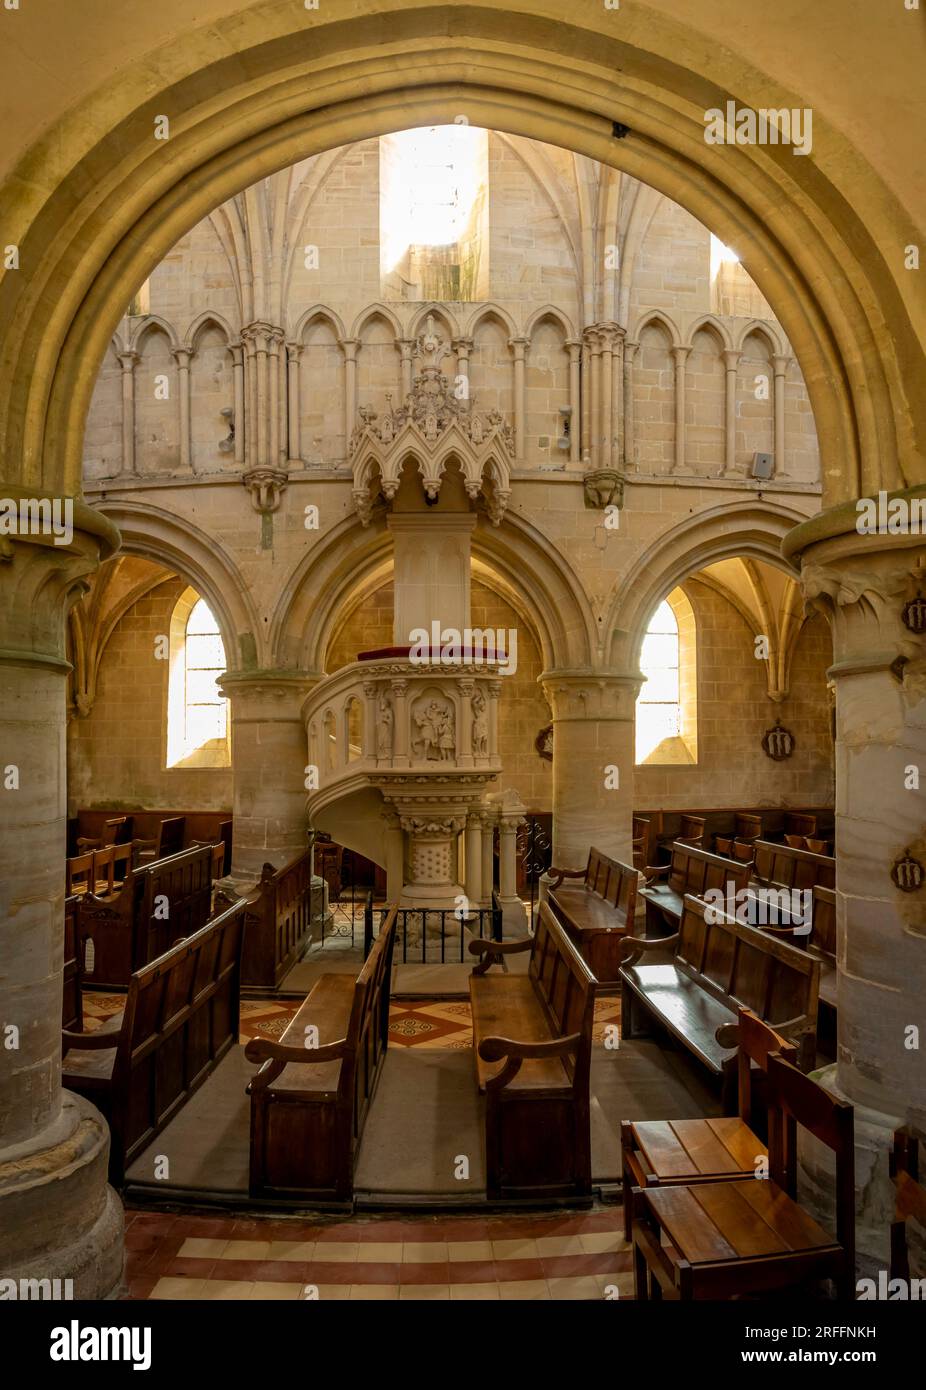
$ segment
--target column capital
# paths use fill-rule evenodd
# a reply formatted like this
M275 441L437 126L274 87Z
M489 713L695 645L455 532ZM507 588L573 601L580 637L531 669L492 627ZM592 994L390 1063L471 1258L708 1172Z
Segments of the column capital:
M508 344L512 351L516 361L523 360L525 351L529 345L530 341L527 337L521 336L514 336L508 339Z
M124 372L132 372L140 360L140 355L134 350L129 349L117 355Z
M740 349L725 348L721 350L727 372L736 370L740 361L742 354Z
M302 708L306 698L323 677L323 673L305 671L274 669L228 670L218 680L219 692L232 703L234 717L237 721L282 719L287 720L302 720Z
M552 708L554 723L561 720L595 721L603 719L620 720L633 720L635 702L643 681L642 674L606 669L585 668L576 670L556 670L542 673L540 677L541 686Z
M352 362L356 360L356 354L360 344L360 339L356 338L344 338L337 341L344 354L346 361Z
M195 354L192 348L182 346L171 348L171 354L177 362L181 369L188 368L191 359Z
M799 525L785 537L781 550L786 559L800 561L802 589L807 607L826 615L833 633L835 664L830 673L835 676L888 667L912 690L926 681L926 484L911 489L859 499L827 510Z

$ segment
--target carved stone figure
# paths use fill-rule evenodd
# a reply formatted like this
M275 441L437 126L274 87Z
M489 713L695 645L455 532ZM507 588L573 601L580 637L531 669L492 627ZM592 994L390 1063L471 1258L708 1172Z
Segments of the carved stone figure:
M394 715L390 696L384 692L380 697L378 708L377 733L377 758L391 758L393 747L393 737Z
M473 722L472 727L472 751L475 756L488 756L488 711L486 698L483 692L477 688L472 697Z

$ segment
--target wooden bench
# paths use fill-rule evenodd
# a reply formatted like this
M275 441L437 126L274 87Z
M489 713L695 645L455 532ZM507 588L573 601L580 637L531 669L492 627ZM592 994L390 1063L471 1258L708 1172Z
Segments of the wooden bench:
M584 1198L591 1194L590 1119L589 1079L595 992L594 977L545 902L533 937L508 943L479 939L469 943L470 953L485 956L469 977L477 1089L485 1095L487 1196L491 1199ZM531 951L527 974L487 975L488 969L518 951Z
M904 1128L895 1131L890 1159L890 1172L895 1184L895 1210L890 1233L890 1273L892 1279L900 1279L909 1283L911 1276L906 1224L910 1219L926 1231L926 1188L919 1179L919 1141L910 1129ZM926 1287L926 1279L921 1283Z
M624 1229L625 1239L632 1240L632 1221L635 1204L634 1190L663 1186L685 1185L696 1182L731 1181L756 1177L759 1166L767 1157L766 1143L753 1132L753 1072L767 1074L768 1058L775 1052L794 1061L795 1048L748 1009L740 1008L737 1023L721 1027L719 1041L724 1047L737 1047L738 1105L737 1116L676 1121L621 1121Z
M719 890L726 895L729 884L733 895L747 887L750 876L750 864L728 859L677 841L672 847L672 856L669 865L647 871L652 875L640 893L646 904L646 929L649 936L666 935L666 925L673 934L680 919L685 895L702 896L707 890ZM666 875L666 883L657 883L657 878Z
M650 818L634 815L632 819L632 860L634 868L641 872L653 861L654 849L653 824Z
M240 902L130 976L124 1011L103 1028L93 1033L63 1032L62 1084L95 1103L107 1119L111 1128L110 1179L121 1184L127 1168L205 1080L239 1036L239 979L244 907Z
M76 895L66 897L64 904L64 941L63 964L62 1017L62 1028L79 1031L83 1028L81 973L77 942L77 911L78 899Z
M347 974L324 974L317 981L278 1042L261 1038L251 1039L245 1048L247 1059L263 1065L247 1088L250 1099L250 1194L255 1197L296 1198L300 1200L346 1202L352 1199L354 1164L364 1124L387 1049L390 985L397 912L392 906L357 979Z
M127 988L132 974L165 952L178 937L188 936L205 924L211 913L212 847L202 847L131 869L118 892L105 900L89 893L80 897L77 910L79 956L86 984L97 989Z
M754 862L753 877L757 883L770 885L800 891L809 890L818 885L829 888L835 888L836 862L834 857L815 854L809 851L760 839L754 842Z
M667 939L627 938L622 944L622 1035L630 1038L637 1032L641 1010L666 1028L722 1083L725 1114L733 1113L736 1051L719 1042L716 1034L723 1024L736 1023L739 1008L746 1007L796 1046L801 1066L807 1071L814 1064L819 965L806 951L742 922L690 895L686 895L678 935ZM660 952L659 963L645 964L645 956ZM667 960L668 948L675 954Z
M617 982L620 963L620 944L625 935L633 933L638 879L636 870L591 848L585 870L549 870L553 878L549 886L549 899L558 917L599 983L613 984ZM564 883L565 879L581 880L575 883Z
M278 988L288 972L301 956L311 932L312 902L312 853L308 849L278 871L271 863L264 863L258 884L247 900L245 940L242 968L242 985L246 988ZM228 901L223 889L217 891L217 901Z
M855 1295L854 1109L845 1102L836 1099L778 1054L768 1057L769 1125L769 1178L650 1187L634 1194L633 1248L636 1299L655 1297L686 1300L758 1297L776 1289L793 1298L804 1281L831 1277L839 1300L852 1301ZM836 1185L836 1232L830 1235L797 1200L797 1125L835 1153Z

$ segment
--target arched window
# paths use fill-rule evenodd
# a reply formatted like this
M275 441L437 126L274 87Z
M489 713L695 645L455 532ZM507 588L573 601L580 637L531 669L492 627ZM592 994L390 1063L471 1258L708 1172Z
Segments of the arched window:
M167 767L226 767L230 765L228 702L220 692L216 681L227 668L225 649L217 622L207 602L189 587L177 601L171 621L167 733Z
M673 764L697 762L697 684L695 622L691 604L682 590L677 587L656 609L644 635L639 664L645 678L636 705L636 762Z

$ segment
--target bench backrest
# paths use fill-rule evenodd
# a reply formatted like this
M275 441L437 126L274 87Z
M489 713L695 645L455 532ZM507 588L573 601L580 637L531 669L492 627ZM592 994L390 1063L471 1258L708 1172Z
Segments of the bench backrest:
M740 923L720 909L693 896L686 895L675 950L675 965L735 1012L742 1006L752 1010L761 1020L774 1026L800 1019L810 1032L815 1027L820 963L802 949L748 924Z
M545 1010L555 1036L582 1035L575 1056L564 1056L562 1060L575 1088L585 1088L588 1083L591 1053L591 1037L595 997L595 979L586 963L567 936L546 903L541 903L529 963L529 977Z
M392 964L398 911L395 905L389 909L374 943L356 980L347 1037L348 1046L339 1077L339 1097L345 1100L353 1096L353 1118L355 1139L360 1134L367 1109L371 1101L381 1058L387 1047Z
M770 1177L793 1198L797 1199L797 1129L799 1125L834 1152L836 1161L836 1235L845 1252L848 1271L854 1271L855 1220L854 1143L854 1111L850 1104L835 1097L781 1056L771 1056L768 1063L769 1141L768 1148Z
M78 934L81 962L85 957L87 939L94 939L94 969L87 974L91 983L127 986L131 973L165 952L178 937L187 936L204 925L210 916L212 851L208 845L134 868L128 872L119 892L104 901L87 894L81 898L78 910Z
M131 975L113 1074L112 1124L118 1131L127 1164L141 1151L169 1116L177 1099L194 1089L219 1057L239 1040L240 957L244 923L244 901L240 901Z
M784 833L803 836L811 836L816 835L818 819L817 814L787 811L784 817Z
M592 848L589 855L585 878L586 888L596 893L612 906L627 920L632 922L635 909L638 876L636 870Z
M813 946L819 954L835 965L836 961L836 909L834 889L815 885L813 890L812 926L811 933L805 944Z
M818 884L830 888L835 887L836 861L833 857L814 854L809 851L759 839L754 842L755 856L753 877L758 881L800 891L809 890Z
M260 879L247 901L245 941L242 962L242 982L246 985L277 987L303 947L311 927L312 851L306 850L280 869L268 862L263 865ZM220 888L216 898L224 902L225 896Z
M740 1117L748 1124L752 1124L752 1066L767 1074L769 1056L777 1053L792 1061L796 1060L797 1054L794 1045L782 1037L749 1008L739 1008L738 1013L738 1022L735 1026L737 1047L738 1089L738 1108Z
M66 897L64 904L64 940L63 963L62 1028L71 1031L83 1031L81 973L77 942L77 917L78 899L76 895Z
M749 880L750 866L677 841L672 845L672 855L668 886L681 895L688 893L699 896L709 889L718 889L725 891L728 883L732 884L735 891L745 887Z
M66 876L65 891L67 896L93 891L93 851L89 851L66 860Z
M913 1219L919 1227L926 1228L926 1188L919 1179L919 1141L911 1129L903 1128L895 1131L889 1164L891 1176L895 1184L895 1204L894 1219L891 1225L891 1248L890 1271L892 1279L910 1280L910 1267L906 1233L906 1222Z

